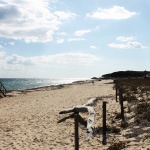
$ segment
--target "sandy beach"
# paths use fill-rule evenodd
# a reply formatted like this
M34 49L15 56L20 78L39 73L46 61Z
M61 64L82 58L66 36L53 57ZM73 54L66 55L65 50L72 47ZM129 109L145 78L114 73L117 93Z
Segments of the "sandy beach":
M77 83L65 85L61 87L48 87L37 89L25 91L16 91L9 93L7 97L0 99L0 150L74 150L74 118L70 115L73 113L65 114L59 114L59 112L63 110L74 106L81 105L85 103L91 98L97 97L101 97L101 98L94 107L95 113L96 111L94 130L94 135L92 139L88 141L85 141L86 128L83 124L79 124L79 146L81 150L106 150L112 143L116 141L121 141L127 146L123 149L128 150L136 149L135 150L150 150L150 134L146 134L150 131L150 127L142 127L142 131L138 125L133 124L133 113L128 111L125 102L125 116L128 121L130 125L124 129L120 128L120 133L107 133L107 144L102 146L102 134L101 130L102 124L102 102L107 100L107 125L120 127L120 120L116 120L112 125L112 119L118 111L120 113L120 105L115 100L115 91L113 88L113 80L96 81L93 85L90 80L82 83ZM86 121L89 113L80 113L80 116ZM134 133L141 132L138 136Z

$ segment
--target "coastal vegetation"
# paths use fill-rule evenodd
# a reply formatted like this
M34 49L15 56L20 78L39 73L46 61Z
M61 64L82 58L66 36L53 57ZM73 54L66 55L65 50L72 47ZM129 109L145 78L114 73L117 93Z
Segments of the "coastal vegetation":
M139 122L143 120L140 119L147 119L145 120L150 121L150 78L146 78L148 79L122 79L117 81L118 86L122 88L124 93L123 95L124 101L126 101L132 105L136 106L135 107L134 111L136 115L135 116L135 122Z
M126 127L129 132L130 130L129 134L126 134L125 137L128 138L134 138L138 141L142 140L144 141L150 139L150 134L149 130L150 124L150 78L120 78L116 80L115 81L115 89L117 86L117 89L121 88L122 89L124 105L125 115L126 113L125 122L121 123L121 127L126 129ZM113 142L108 149L109 150L117 150L126 148L125 143L118 141L120 142ZM119 114L118 113L115 119L121 118L121 115ZM144 136L141 135L144 134Z
M145 77L145 78L150 76L150 71L145 71L147 70L143 71L120 71L106 74L102 75L102 78L140 78Z

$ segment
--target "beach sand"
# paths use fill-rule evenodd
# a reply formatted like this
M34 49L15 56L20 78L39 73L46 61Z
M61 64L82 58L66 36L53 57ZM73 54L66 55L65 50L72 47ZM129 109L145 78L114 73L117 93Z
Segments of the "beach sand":
M90 141L85 141L86 127L82 124L79 123L79 146L81 150L105 150L114 142L119 141L123 141L126 146L125 150L148 150L149 146L150 138L148 132L150 131L150 127L142 128L142 132L139 126L133 124L133 114L125 109L125 116L128 121L131 125L131 128L130 126L124 129L120 128L122 130L118 133L111 133L107 132L107 144L105 145L102 144L102 102L107 100L107 124L113 126L120 127L121 120L115 120L113 123L112 121L116 113L120 112L120 105L115 100L115 91L113 88L113 81L111 80L103 81L95 81L94 85L89 81L81 83L77 83L65 85L61 87L56 86L52 87L48 87L25 91L16 91L9 93L7 97L0 99L0 150L74 150L74 118L70 115L73 113L65 114L59 114L59 112L63 110L74 106L81 105L85 103L91 98L97 97L101 97L103 99L98 101L97 105L94 108L96 113L95 120L95 132L93 137ZM80 116L86 121L89 113L80 113ZM137 138L136 134L137 131L141 132Z

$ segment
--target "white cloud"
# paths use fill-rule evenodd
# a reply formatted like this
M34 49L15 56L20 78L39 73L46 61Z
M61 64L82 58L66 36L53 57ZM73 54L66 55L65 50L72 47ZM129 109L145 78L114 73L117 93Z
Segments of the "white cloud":
M13 65L14 64L27 65L32 65L36 64L33 58L32 60L32 57L28 57L28 58L21 56L19 56L15 54L14 55L7 57L6 60L7 64Z
M108 44L109 47L114 48L126 49L129 48L147 48L140 43L138 42L128 42L125 44L118 44L114 43Z
M64 39L58 39L57 38L56 43L60 44L64 42Z
M132 36L128 37L125 37L121 36L116 38L118 39L116 40L124 42L131 41L135 39L136 38Z
M69 42L74 41L84 41L86 39L82 38L69 38L68 40Z
M49 0L52 2L58 2L58 0Z
M96 30L100 29L100 26L96 26L94 30Z
M87 33L91 32L91 30L79 30L75 32L74 35L78 36L82 36Z
M52 40L53 38L54 32L59 29L60 25L62 24L62 20L67 19L68 19L75 16L75 14L71 12L65 11L64 13L63 11L57 12L52 12L52 9L49 8L49 0L24 0L20 1L16 0L3 0L1 4L0 5L0 27L1 25L0 32L0 37L11 38L17 40L23 40L26 42L48 42Z
M62 32L58 33L58 35L66 36L68 34L65 32Z
M5 53L4 51L0 51L0 57L2 57L6 54Z
M147 48L145 47L141 44L142 43L136 42L132 41L134 42L128 42L127 44L132 48Z
M120 36L116 38L117 40L123 42L123 44L121 43L114 43L108 44L108 47L117 48L123 49L128 48L148 48L144 46L143 47L142 43L135 41L133 41L137 38L133 36L126 37L122 36Z
M112 44L108 44L108 47L114 48L118 48L123 49L128 48L130 47L126 44L122 44L110 43Z
M73 13L68 11L64 12L65 11L57 11L53 13L59 18L57 19L64 20L65 20L76 16L77 15Z
M0 48L3 48L2 44L1 46L0 44Z
M90 46L90 48L95 49L96 49L96 46Z
M15 43L13 42L9 42L10 45L15 45Z
M62 53L64 54L59 54L44 56L27 57L19 56L15 54L11 56L6 59L6 64L11 65L20 65L29 66L43 64L57 65L58 63L59 65L62 64L68 65L75 64L80 64L84 65L92 63L96 61L98 61L101 59L98 57L90 54L80 53Z
M113 20L127 19L137 14L136 12L132 12L128 10L127 11L124 7L118 6L113 6L112 8L108 9L99 8L98 10L92 13L86 15L89 17L91 17L97 19L115 19Z

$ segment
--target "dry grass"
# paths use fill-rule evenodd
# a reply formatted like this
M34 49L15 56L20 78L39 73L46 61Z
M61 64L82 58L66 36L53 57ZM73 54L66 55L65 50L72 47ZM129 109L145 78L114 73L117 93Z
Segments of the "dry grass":
M107 150L120 150L125 148L125 143L121 141L117 142L115 142L111 144Z
M115 127L115 133L117 134L116 129L119 127L121 127L118 129L121 129L121 133L124 130L128 130L132 133L131 134L130 136L136 138L137 141L144 140L145 140L141 135L141 134L145 134L148 140L150 136L150 134L146 129L146 131L142 128L146 127L149 128L150 126L150 79L118 79L117 82L117 88L121 88L123 92L123 97L125 112L125 121L121 121L121 120L120 125ZM113 141L108 149L109 150L119 150L124 149L129 146L124 144L126 143L120 141L120 142ZM114 119L113 123L117 121L118 122L121 118L121 114L119 112L116 114L114 114ZM127 133L123 136L125 137L127 136L128 138L128 134ZM134 128L135 126L139 126L138 128ZM116 85L114 85L114 89L116 86ZM109 127L112 128L113 130L113 127ZM129 116L131 117L126 117Z
M135 107L134 111L136 115L135 119L138 123L139 121L140 120L136 118L145 119L149 121L150 121L150 79L120 79L122 80L118 80L118 85L123 88L124 101L132 102Z

